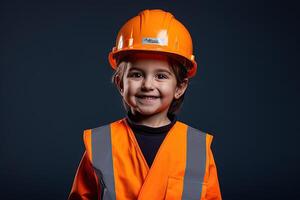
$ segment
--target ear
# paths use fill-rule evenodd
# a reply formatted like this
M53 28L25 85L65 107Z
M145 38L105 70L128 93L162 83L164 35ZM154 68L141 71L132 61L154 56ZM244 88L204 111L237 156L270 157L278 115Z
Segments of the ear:
M189 80L187 79L189 78L185 78L183 82L178 86L176 88L174 96L175 99L179 99L185 92L187 88Z
M121 80L119 76L118 75L115 77L117 84L118 82L117 87L117 88L119 92L121 95L122 97L123 95L123 84L119 82L121 81Z
M120 95L123 96L123 89L122 88L118 88Z

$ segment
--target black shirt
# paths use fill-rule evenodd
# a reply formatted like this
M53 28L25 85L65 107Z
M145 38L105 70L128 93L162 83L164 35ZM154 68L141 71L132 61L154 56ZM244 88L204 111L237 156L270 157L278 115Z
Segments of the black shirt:
M156 154L159 148L165 137L176 121L177 120L176 115L168 115L169 120L172 122L167 125L159 127L151 127L144 125L139 125L134 122L134 117L132 113L128 111L126 119L130 127L133 131L137 141L145 159L146 159L147 163L150 169Z

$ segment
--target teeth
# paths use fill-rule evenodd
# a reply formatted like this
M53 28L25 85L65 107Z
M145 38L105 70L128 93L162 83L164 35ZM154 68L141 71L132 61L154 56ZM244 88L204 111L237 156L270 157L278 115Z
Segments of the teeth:
M154 99L154 97L143 97L141 98L150 99Z
M145 96L140 96L140 98L147 99L154 99L158 97Z

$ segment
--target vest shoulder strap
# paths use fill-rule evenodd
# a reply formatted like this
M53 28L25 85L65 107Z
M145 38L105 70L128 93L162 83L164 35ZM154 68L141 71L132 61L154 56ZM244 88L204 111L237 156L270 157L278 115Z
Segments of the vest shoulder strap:
M188 128L190 132L193 132L191 133L198 135L196 134L200 135L198 137L201 135L205 137L206 141L206 147L210 148L211 145L214 137L212 133L201 131L203 130L200 130L188 125Z
M90 160L92 161L94 160L93 157L95 146L95 141L98 141L102 139L110 139L110 137L108 134L110 134L110 124L105 124L107 125L100 126L95 128L89 129L84 130L83 135L83 139L86 151ZM109 138L107 138L108 136ZM103 143L102 141L101 143ZM93 144L94 142L94 146Z

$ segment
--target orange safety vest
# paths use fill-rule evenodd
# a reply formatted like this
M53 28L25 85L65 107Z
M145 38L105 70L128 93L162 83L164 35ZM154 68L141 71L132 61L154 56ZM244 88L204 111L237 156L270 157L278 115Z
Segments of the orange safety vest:
M167 134L158 151L150 169L149 168L136 139L131 129L124 118L108 125L84 131L84 140L86 151L78 168L70 195L69 200L81 199L118 200L178 200L182 199L191 200L220 200L221 196L217 174L217 171L210 146L213 138L210 134L204 133L181 122L177 121Z

